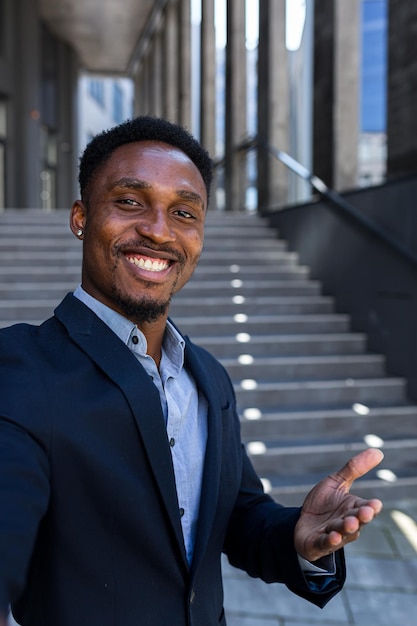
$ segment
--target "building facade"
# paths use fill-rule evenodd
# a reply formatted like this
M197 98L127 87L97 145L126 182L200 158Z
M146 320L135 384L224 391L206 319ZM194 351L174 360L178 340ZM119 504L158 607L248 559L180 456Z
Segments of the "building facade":
M190 129L216 159L216 199L223 198L222 207L231 210L276 208L305 197L309 184L298 185L289 169L288 155L299 161L298 175L310 170L338 192L397 176L416 174L415 103L417 96L417 67L412 44L417 21L415 5L395 0L302 0L297 3L285 0L125 0L120 11L120 0L94 0L0 0L0 208L66 208L77 192L76 169L80 149L90 135L128 115L120 111L125 93L120 87L122 78L129 77L134 85L133 114L161 115ZM289 5L304 8L304 23L297 51L287 47ZM79 113L80 92L93 102L95 126ZM110 107L104 112L99 99L107 96L100 81L107 75L114 81ZM248 42L248 25L259 24L256 51ZM379 121L378 129L369 127L368 120Z
M67 205L69 197L73 195L77 137L74 101L77 90L78 70L78 60L73 48L61 38L54 35L40 15L38 3L31 0L1 0L0 7L0 117L0 208L53 208Z

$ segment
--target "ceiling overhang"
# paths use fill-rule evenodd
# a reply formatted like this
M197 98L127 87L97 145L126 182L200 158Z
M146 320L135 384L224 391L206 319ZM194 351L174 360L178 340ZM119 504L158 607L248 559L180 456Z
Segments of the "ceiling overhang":
M52 32L63 39L75 49L80 59L82 66L86 71L111 74L126 74L138 44L155 7L159 3L154 0L40 0L40 9L42 17Z

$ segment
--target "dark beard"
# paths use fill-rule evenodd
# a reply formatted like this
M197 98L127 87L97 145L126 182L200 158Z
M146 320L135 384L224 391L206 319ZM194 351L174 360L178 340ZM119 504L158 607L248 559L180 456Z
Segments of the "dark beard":
M169 307L170 301L161 302L143 299L142 301L138 301L120 293L114 288L114 301L118 308L118 310L122 312L125 317L137 325L140 326L145 323L150 323L154 322L161 317L165 315Z

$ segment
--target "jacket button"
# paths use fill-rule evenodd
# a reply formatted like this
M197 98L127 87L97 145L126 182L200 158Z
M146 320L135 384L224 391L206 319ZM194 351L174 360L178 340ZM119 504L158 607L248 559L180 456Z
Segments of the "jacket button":
M195 590L194 587L191 591L190 598L190 604L193 604L195 599Z

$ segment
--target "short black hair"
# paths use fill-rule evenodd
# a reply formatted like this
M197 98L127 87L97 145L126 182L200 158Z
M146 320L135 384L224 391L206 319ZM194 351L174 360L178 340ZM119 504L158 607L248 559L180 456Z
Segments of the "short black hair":
M88 187L97 170L106 162L117 148L129 143L141 141L160 141L171 145L183 151L197 167L202 177L209 197L210 187L213 174L213 163L208 153L192 135L184 128L165 119L151 116L140 116L128 120L95 136L87 145L80 159L79 174L78 178L80 187L81 198L85 201L88 194Z

